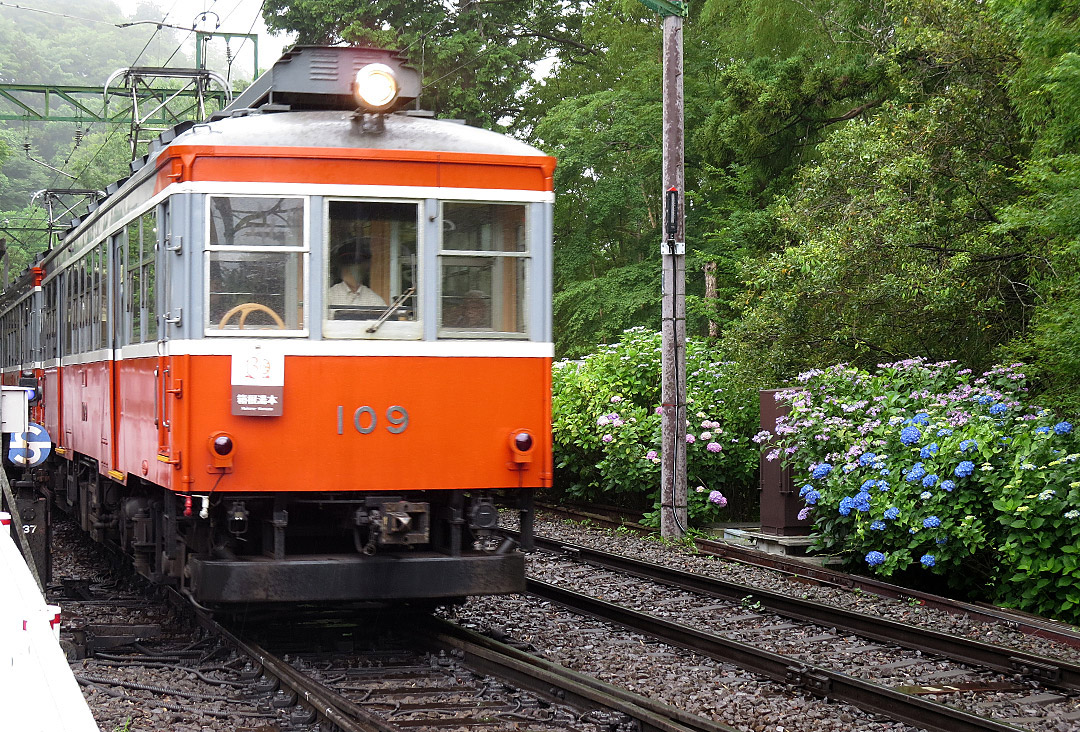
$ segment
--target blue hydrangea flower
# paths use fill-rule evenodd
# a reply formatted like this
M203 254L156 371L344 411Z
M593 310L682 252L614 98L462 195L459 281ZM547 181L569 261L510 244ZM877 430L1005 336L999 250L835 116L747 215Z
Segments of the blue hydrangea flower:
M921 557L920 561L924 567L930 568L935 566L936 562L935 557L932 555L926 554Z
M880 492L884 492L889 491L890 487L889 483L884 480L877 480L877 486Z
M955 482L951 480L946 480L942 482L940 487L945 491L950 492L954 490L956 486Z
M900 513L899 509L896 507L890 507L885 511L883 515L886 520L894 520L899 517Z
M938 516L929 516L923 520L923 528L937 528L942 524Z
M998 403L990 406L989 413L992 415L996 415L1004 413L1009 408L1003 403Z
M947 544L948 539L944 537L935 540L936 545L943 545Z
M955 468L954 473L956 477L966 477L972 474L974 467L973 461L963 461Z
M845 497L840 501L839 508L839 513L844 516L849 516L854 506L854 499L851 497Z
M939 477L935 474L929 474L923 478L922 483L923 487L932 487L938 483Z
M908 471L905 480L908 482L916 482L926 475L926 472L922 462L917 462Z
M1044 425L1037 428L1033 431L1037 434L1048 434L1052 428Z
M801 498L806 496L806 494L813 490L813 485L807 484L800 489L799 496Z
M938 430L936 434L938 437L942 437L949 436L953 434L953 430L951 429L944 428L939 430Z
M876 479L868 479L861 484L860 491L866 492L871 488L876 484Z
M926 426L929 422L929 415L925 413L918 413L907 421L908 423L912 424Z
M925 446L920 450L920 457L925 460L930 458L938 452L939 448L938 444L936 442Z
M821 479L826 477L832 470L832 465L827 463L821 463L814 468L811 475L812 479Z
M865 561L871 566L881 565L885 560L885 555L879 551L872 551L866 554Z
M923 500L928 500L932 497L932 493L928 491L924 491L920 493L920 498Z
M978 447L977 441L973 439L964 440L960 443L960 447L961 451L965 452L970 449L977 449Z
M820 498L820 493L816 490L811 490L805 494L804 498L805 504L812 506L816 504Z
M871 523L870 528L871 530L880 531L886 529L886 524L880 520L876 520Z
M890 473L889 469L885 468L884 468L879 471L880 475L884 476L888 476Z
M1066 421L1058 423L1054 426L1054 430L1056 434L1061 435L1070 433L1072 430L1072 424Z
M992 396L987 395L983 395L976 398L977 403L981 405L986 405L992 403L994 400Z
M871 498L870 494L865 492L860 492L853 498L853 507L860 512L867 512L870 510Z
M875 453L868 452L862 454L859 458L859 464L864 467L872 463L876 457Z
M913 425L908 425L901 430L900 439L903 444L909 446L917 443L921 439L922 435L921 431Z

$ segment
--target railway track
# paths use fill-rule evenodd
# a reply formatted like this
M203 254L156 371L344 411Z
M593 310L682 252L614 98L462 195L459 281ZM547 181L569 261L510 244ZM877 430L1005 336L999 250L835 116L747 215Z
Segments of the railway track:
M65 639L82 659L75 668L93 698L140 709L139 730L199 729L209 723L222 730L244 730L269 725L291 730L512 729L585 731L778 729L943 730L1070 730L1078 727L1076 664L951 639L949 648L914 627L685 572L672 572L585 547L541 540L541 550L529 558L532 596L472 599L450 622L425 615L395 617L304 611L285 617L250 612L222 627L175 595L167 605L134 589L140 579L118 580L97 569L63 580L53 591L64 593ZM688 695L679 689L686 676L698 680L699 690ZM789 712L760 711L781 697ZM124 724L113 716L101 726ZM858 634L844 626L859 624Z
M186 597L111 567L109 554L70 527L57 534L78 546L53 553L55 560L77 564L56 570L59 580L49 592L64 607L63 640L77 676L103 729L131 726L141 730L203 729L208 725L217 730L286 729L292 731L391 732L414 729L511 730L526 728L540 732L733 732L731 728L569 670L513 646L427 614L379 613L307 608L244 613L219 620L191 605Z
M1080 630L1059 622L1008 609L981 603L970 603L903 587L872 578L843 572L800 559L777 554L771 554L740 545L714 540L695 538L692 543L699 553L743 564L770 569L806 583L872 593L878 596L908 602L989 623L1002 625L1016 631L1080 649ZM544 511L555 516L577 521L585 521L597 526L633 531L644 536L655 532L637 522L638 515L613 509L593 511L542 504Z
M433 617L418 615L403 624L400 619L379 631L380 638L345 651L324 652L303 651L286 654L219 628L226 640L257 661L265 675L276 680L289 698L299 699L322 719L344 732L395 732L407 728L485 730L511 729L554 730L673 732L732 732L732 729L568 670L508 645ZM297 640L278 640L270 644L296 646Z
M882 618L652 564L585 547L537 537L537 547L553 554L534 556L529 565L529 591L540 598L671 644L820 696L847 702L867 711L927 729L944 731L1037 729L1054 730L1080 724L1080 665L933 631L926 631ZM948 704L931 700L947 697Z

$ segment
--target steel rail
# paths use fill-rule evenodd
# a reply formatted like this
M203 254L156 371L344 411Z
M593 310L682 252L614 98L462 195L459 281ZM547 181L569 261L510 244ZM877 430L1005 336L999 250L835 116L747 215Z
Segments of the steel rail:
M712 597L740 601L750 595L769 610L783 616L809 622L842 628L863 637L935 655L1008 674L1022 674L1049 686L1080 691L1080 665L924 628L787 595L777 592L676 569L582 546L536 537L536 547L552 552L566 554L586 563Z
M540 598L563 605L575 612L622 625L634 631L722 662L729 662L778 682L801 688L812 694L846 702L866 711L884 715L892 719L936 732L1018 732L1021 728L978 716L824 668L801 662L742 643L698 630L528 578L526 591Z
M400 732L399 728L388 724L344 697L302 674L291 666L257 645L244 641L211 618L209 614L172 588L168 588L167 593L173 603L179 607L192 610L200 626L213 634L218 635L235 648L258 663L266 674L285 684L321 718L334 725L342 732Z
M435 643L464 653L463 662L479 672L510 680L515 684L547 697L555 696L559 700L580 708L598 705L623 714L635 721L640 732L736 732L733 728L598 680L461 627L445 620L430 618L424 631Z
M697 539L694 544L701 553L757 566L761 566L845 589L858 589L888 598L917 602L921 605L955 614L967 615L976 620L1005 626L1023 633L1056 641L1080 649L1080 630L1067 624L1013 610L980 603L970 603L895 585L873 578L850 574L822 567L803 561L713 540Z
M641 696L563 667L435 617L421 617L419 630L444 649L460 651L464 664L479 672L491 675L543 696L584 709L598 705L623 714L635 721L640 732L737 732L733 728ZM170 591L174 603L193 609L201 626L220 637L259 664L264 672L287 686L323 719L345 732L400 732L400 728L385 721L334 691L311 679L256 644L246 642L222 626L178 593Z
M858 589L888 598L917 602L924 606L955 614L961 614L980 621L1002 625L1026 634L1048 639L1080 649L1080 629L1064 623L1017 611L981 603L970 603L895 585L873 578L855 575L824 567L796 558L763 552L759 550L715 540L695 539L694 544L699 552L741 563L770 569L844 589ZM602 525L614 527L626 526L645 536L653 531L634 522L620 521L569 508L537 503L538 507L569 518L583 517Z

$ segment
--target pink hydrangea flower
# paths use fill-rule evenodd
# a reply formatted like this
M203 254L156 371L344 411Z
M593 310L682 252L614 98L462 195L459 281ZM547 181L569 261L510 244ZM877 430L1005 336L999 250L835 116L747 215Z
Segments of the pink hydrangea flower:
M728 503L727 498L719 491L710 491L708 501L714 504L721 508L725 507Z
M602 437L602 441L605 443L609 443L613 441L614 437L609 434L607 434Z
M709 442L706 447L707 450L712 453L717 453L721 452L723 448L719 443L715 442Z
M687 434L686 437L686 442L689 444L693 444L696 440L695 436L692 434Z

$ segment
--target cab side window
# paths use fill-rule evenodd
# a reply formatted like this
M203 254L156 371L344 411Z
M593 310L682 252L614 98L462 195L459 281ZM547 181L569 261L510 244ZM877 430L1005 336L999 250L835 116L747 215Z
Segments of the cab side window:
M528 289L528 258L526 206L518 204L473 203L444 202L441 252L440 335L447 337L481 337L488 333L501 335L526 333L526 297Z

